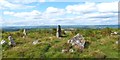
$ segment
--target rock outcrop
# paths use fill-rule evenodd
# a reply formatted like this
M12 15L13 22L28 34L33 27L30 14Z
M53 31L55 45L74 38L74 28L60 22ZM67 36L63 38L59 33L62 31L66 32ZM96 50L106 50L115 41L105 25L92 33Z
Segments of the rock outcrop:
M73 45L71 46L74 46L78 48L82 51L84 49L85 41L83 36L79 34L77 34L77 35L72 38L73 39L68 40L67 44L68 43Z

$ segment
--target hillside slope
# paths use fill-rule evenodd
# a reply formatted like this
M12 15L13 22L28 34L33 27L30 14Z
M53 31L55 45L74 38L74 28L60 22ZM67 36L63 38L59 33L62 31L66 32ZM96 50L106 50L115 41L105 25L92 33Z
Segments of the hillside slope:
M104 28L106 29L77 29L73 31L68 31L67 33L63 33L61 34L65 37L57 38L56 39L55 32L57 30L53 29L35 29L27 31L27 35L24 39L23 37L22 30L18 31L10 32L3 32L2 37L2 39L7 41L8 42L9 42L7 38L8 38L9 34L11 34L15 41L17 45L14 47L10 47L6 44L7 45L3 45L2 52L2 57L7 58L104 58L102 57L111 58L118 58L118 45L115 43L118 39L118 35L111 35L111 32L117 31L115 32L120 32L120 30L116 29ZM70 45L64 45L68 42L66 41L70 39L77 34L78 33L79 33L84 36L86 41L90 43L87 45L82 53L75 50L77 49L73 48L71 49L74 49L74 52L72 52L62 53L62 49L67 47ZM38 44L34 45L32 44L34 40L38 40ZM64 30L63 28L62 33Z

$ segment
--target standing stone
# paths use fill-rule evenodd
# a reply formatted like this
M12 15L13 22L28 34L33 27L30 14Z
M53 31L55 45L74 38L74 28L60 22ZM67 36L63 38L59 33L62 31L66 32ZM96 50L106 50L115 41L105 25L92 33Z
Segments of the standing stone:
M23 31L23 38L25 38L26 34L27 36L26 30L25 28Z
M25 30L24 28L23 33L26 37L27 33L26 35L26 29Z
M56 35L57 38L61 37L61 27L62 26L58 25Z
M10 41L9 44L11 46L15 46L16 44L13 39L12 36L8 36L8 40Z

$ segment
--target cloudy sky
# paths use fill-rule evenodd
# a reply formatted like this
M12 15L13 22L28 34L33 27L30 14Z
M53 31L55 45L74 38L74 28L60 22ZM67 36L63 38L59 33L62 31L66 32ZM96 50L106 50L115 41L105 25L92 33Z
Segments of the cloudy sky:
M98 1L96 0L64 0L0 0L0 24L3 26L30 26L47 25L59 25L57 24L66 25L113 25L118 24L118 0L111 0L107 1L103 0Z

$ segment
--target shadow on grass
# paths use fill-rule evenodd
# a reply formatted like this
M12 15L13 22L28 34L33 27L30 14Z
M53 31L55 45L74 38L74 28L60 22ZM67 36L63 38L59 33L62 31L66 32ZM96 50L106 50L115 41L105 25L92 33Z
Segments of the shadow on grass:
M85 43L85 48L88 48L91 43L87 41Z
M66 36L60 36L63 37L68 37Z

